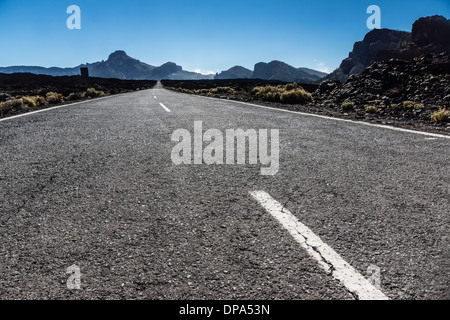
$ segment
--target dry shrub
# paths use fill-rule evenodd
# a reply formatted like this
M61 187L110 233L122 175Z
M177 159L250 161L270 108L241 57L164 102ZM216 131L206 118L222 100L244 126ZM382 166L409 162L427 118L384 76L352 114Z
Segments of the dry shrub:
M262 100L266 101L275 102L280 102L286 104L301 104L312 101L312 95L301 87L301 86L295 83L290 83L292 84L273 86L263 86L255 87L251 92L251 94Z
M88 88L85 94L87 96L85 97L93 98L103 96L106 94L102 91L99 91L94 88Z
M55 104L60 103L64 101L64 99L63 95L55 92L48 92L46 95L46 99L49 104Z
M450 117L450 111L446 110L446 108L441 108L439 111L435 112L431 115L431 120L434 122L443 122L447 121Z

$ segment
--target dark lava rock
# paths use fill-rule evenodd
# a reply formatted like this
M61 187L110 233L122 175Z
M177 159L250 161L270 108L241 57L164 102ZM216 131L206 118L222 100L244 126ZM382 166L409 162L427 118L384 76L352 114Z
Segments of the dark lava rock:
M41 95L45 96L46 93L51 91L60 93L67 97L71 93L78 92L82 92L91 87L109 94L116 94L124 92L133 91L137 89L152 88L156 83L156 81L150 80L124 80L99 78L91 77L86 81L79 76L67 76L57 77L45 75L37 75L29 73L20 73L6 74L0 73L0 101L5 100L9 100L11 96L32 96Z
M313 95L315 102L332 102L338 105L345 101L351 101L361 108L367 105L373 105L390 109L392 104L401 104L405 101L413 101L422 106L412 110L403 110L401 107L391 111L399 112L401 111L411 115L429 118L433 105L450 107L450 53L443 53L437 54L430 54L407 61L402 60L376 61L358 75L352 75L345 84L341 86L326 82L322 83Z
M412 33L412 40L417 46L422 47L432 45L437 47L441 47L441 51L442 50L450 51L450 20L446 19L444 16L434 16L421 18L413 24Z
M315 92L316 98L319 100L323 100L325 99L336 90L341 87L342 87L342 83L338 81L334 81L328 80L327 81L323 81Z
M393 50L381 50L375 58L375 61L381 61L393 59L410 60L415 58L422 57L428 54L446 52L450 52L450 20L449 20L442 16L433 16L429 17L421 18L413 24L412 33L412 41Z
M10 100L11 98L11 96L9 94L5 93L0 93L0 102L4 102Z

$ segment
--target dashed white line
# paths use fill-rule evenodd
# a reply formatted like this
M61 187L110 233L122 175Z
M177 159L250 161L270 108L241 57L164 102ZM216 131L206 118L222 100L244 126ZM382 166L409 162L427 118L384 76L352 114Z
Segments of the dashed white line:
M307 252L313 259L315 259L324 270L338 280L351 292L360 300L388 300L388 297L373 285L356 270L350 265L337 253L329 246L325 243L306 226L300 222L297 218L282 205L271 197L270 195L263 191L254 191L249 194L288 231L294 238Z
M164 104L160 103L159 103L161 107L165 109L167 112L171 112L171 110L167 108Z

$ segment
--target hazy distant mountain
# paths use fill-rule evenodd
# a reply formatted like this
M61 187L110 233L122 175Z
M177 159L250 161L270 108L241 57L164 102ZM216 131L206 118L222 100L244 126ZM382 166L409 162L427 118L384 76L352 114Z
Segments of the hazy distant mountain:
M66 76L79 75L80 73L79 68L62 68L54 67L48 68L36 66L13 66L9 67L0 67L0 73L10 74L11 73L29 73L46 75L59 76Z
M295 68L285 63L278 61L273 61L269 63L259 63L255 65L254 71L252 71L240 66L236 66L215 76L186 71L181 67L172 62L168 62L158 67L147 64L129 56L123 51L118 50L109 55L108 59L105 61L83 64L72 68L59 68L57 67L47 68L35 66L22 66L0 67L0 73L27 73L42 74L56 76L71 76L80 74L80 67L88 67L90 76L95 77L140 80L159 80L163 79L174 80L224 79L233 79L256 78L266 80L278 80L290 82L297 82L310 83L319 80L328 74L307 68Z
M263 62L256 64L254 70L252 78L262 79L267 80L278 80L290 82L295 82L310 83L318 80L326 76L328 74L307 68L296 68L289 65L283 62L279 61L273 61L269 63L263 63Z
M319 71L303 67L301 67L297 69L303 71L306 73L312 76L317 77L320 79L328 75L328 73L326 73Z
M181 66L179 66L172 62L167 63L154 69L152 73L154 78L158 80L164 79L171 80L192 80L209 79L213 79L213 75L204 75L199 73L184 71Z
M251 78L253 75L253 71L250 70L240 66L237 66L233 67L228 70L222 72L214 77L214 79L242 79Z
M129 56L123 51L116 51L110 55L106 61L84 64L71 68L60 68L56 67L48 68L32 66L22 66L0 67L0 73L19 73L27 72L37 74L42 74L55 76L76 75L80 75L80 67L88 67L90 76L96 77L107 78L129 79L136 80L151 80L172 79L183 80L212 79L214 75L203 75L199 73L185 71L179 66L172 62L169 62L159 67L156 67L142 62Z
M110 55L107 61L98 62L87 66L89 69L90 75L94 77L128 79L132 79L139 80L148 79L155 67L128 56L124 51L116 51Z
M240 66L236 66L215 76L215 79L238 79L253 78L265 80L277 80L291 82L296 82L309 83L314 82L328 75L325 73L307 68L295 68L283 62L277 61L273 61L269 63L263 63L263 62L256 64L253 71L252 71Z

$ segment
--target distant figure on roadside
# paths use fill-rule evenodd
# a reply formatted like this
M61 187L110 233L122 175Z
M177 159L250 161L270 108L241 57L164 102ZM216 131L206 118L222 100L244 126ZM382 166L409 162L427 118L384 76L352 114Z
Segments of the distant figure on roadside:
M88 86L89 76L89 72L88 67L80 67L81 77L82 81L86 87Z
M81 73L81 77L84 79L90 78L89 77L89 71L87 67L81 67L80 69Z

